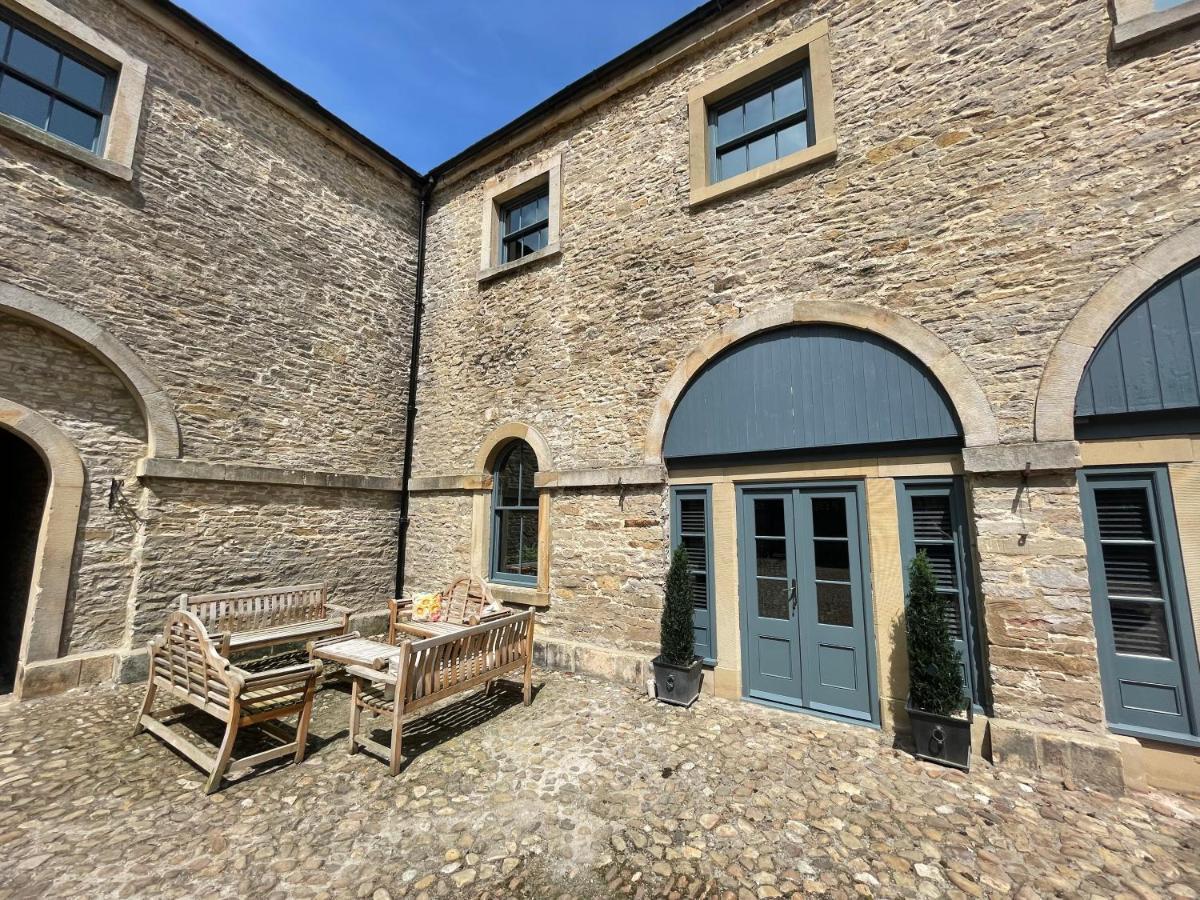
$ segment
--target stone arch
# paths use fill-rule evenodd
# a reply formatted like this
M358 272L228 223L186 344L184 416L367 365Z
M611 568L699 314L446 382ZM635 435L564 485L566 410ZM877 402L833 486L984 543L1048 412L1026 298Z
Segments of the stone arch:
M49 470L50 482L38 538L24 627L18 659L19 668L33 662L58 658L61 650L77 531L85 483L85 471L82 459L70 439L44 416L19 404L0 398L0 427L18 436L36 450Z
M525 441L532 449L537 459L539 472L553 471L553 466L548 444L542 435L533 427L520 422L511 422L503 425L493 430L482 443L475 459L474 466L474 474L487 475L491 473L501 450L510 442L517 439Z
M664 438L671 413L684 390L698 372L721 352L752 335L768 330L796 324L841 325L874 333L893 341L907 350L926 366L948 395L962 425L965 447L988 446L998 443L998 430L989 401L968 367L946 343L922 325L884 309L858 303L829 301L798 301L778 305L730 324L698 345L675 369L659 396L648 426L644 450L644 465L661 465Z
M1100 342L1127 309L1154 286L1200 256L1200 224L1196 224L1163 241L1119 271L1086 301L1064 329L1048 358L1039 387L1035 408L1035 437L1037 441L1073 441L1075 436L1074 421L1075 399L1084 370Z
M0 282L0 311L44 327L91 352L112 369L130 391L145 419L147 428L147 457L179 458L181 454L181 435L173 404L165 388L149 370L133 350L89 319L59 303L6 282Z

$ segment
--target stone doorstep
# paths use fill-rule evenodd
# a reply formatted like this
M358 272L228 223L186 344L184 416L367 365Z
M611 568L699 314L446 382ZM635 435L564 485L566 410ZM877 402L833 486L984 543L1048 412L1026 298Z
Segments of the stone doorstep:
M1147 785L1135 751L1138 743L1132 739L1106 735L1094 735L1056 730L1003 719L992 719L990 724L992 755L995 763L1000 766L1068 778L1077 785L1091 788L1119 797L1129 790L1145 790Z
M55 695L77 687L97 684L113 680L118 654L115 650L104 650L77 654L59 658L25 663L18 670L16 682L16 695L19 700Z
M653 674L650 659L646 654L557 639L538 638L535 632L534 664L548 669L590 675L641 688Z

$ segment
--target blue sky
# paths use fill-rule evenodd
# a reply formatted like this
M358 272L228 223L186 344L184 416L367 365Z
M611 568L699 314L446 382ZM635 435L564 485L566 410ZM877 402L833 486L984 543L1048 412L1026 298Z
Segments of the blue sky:
M697 0L357 0L174 0L198 18L422 173L514 118L575 79L622 52L700 4Z

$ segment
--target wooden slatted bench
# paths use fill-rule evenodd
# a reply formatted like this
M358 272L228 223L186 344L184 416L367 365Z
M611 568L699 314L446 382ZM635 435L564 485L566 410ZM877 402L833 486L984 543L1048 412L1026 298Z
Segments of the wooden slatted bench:
M134 732L135 736L146 728L209 774L205 789L208 794L216 789L227 772L289 755L298 763L304 758L314 693L323 665L317 661L251 673L233 665L219 654L203 623L189 611L174 611L169 615L162 635L149 643L150 667L146 692ZM151 714L159 690L184 702L183 712L194 706L227 724L225 732L215 758L167 727L184 715L179 708L160 720ZM238 760L231 755L240 728L256 724L283 744ZM300 716L294 736L278 725L276 720L295 714Z
M455 581L443 593L442 618L436 622L413 619L413 601L408 598L390 600L388 642L394 644L406 635L419 638L425 638L447 634L513 614L511 610L505 609L498 604L486 583L476 577L463 577Z
M237 652L297 641L305 641L328 636L345 634L348 630L350 610L327 603L327 588L324 582L292 586L263 588L202 595L181 595L178 608L194 613L206 627L210 635L219 636L219 652L224 656Z
M352 680L349 752L353 754L362 747L388 761L393 776L400 771L402 727L404 717L426 706L481 685L487 686L499 676L519 669L523 671L523 698L526 706L532 700L532 661L534 626L533 610L528 610L437 637L402 643L399 654L389 660L387 669L379 670L353 665L346 669ZM365 710L371 714L388 716L392 722L390 746L385 746L359 733L360 715Z

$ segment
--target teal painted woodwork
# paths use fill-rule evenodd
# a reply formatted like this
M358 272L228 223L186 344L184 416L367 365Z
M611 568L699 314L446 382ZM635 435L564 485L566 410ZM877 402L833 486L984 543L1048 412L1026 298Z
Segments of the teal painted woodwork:
M937 580L938 590L946 603L948 622L953 640L962 657L964 688L977 710L987 707L982 649L966 520L966 509L961 480L957 478L912 478L897 480L903 576L907 595L909 565L919 551L925 550Z
M684 546L688 556L694 606L695 653L703 658L706 664L715 666L717 657L715 625L712 528L711 515L711 488L707 486L677 487L672 489L671 523L672 547Z
M1193 743L1200 740L1200 708L1196 692L1200 689L1200 673L1190 607L1180 554L1168 473L1164 467L1083 470L1079 475L1093 608L1106 717L1113 730L1145 737Z
M860 484L831 483L743 488L739 492L739 550L744 692L749 697L859 721L878 722L862 488Z
M795 326L763 333L739 343L710 363L684 390L669 421L664 440L664 455L668 460L756 453L785 452L915 442L937 442L960 446L962 432L945 392L922 364L904 349L872 333L839 326Z
M1152 289L1129 309L1100 342L1089 361L1077 391L1075 410L1079 437L1105 437L1088 429L1105 426L1111 416L1137 417L1129 422L1135 433L1176 433L1175 422L1181 415L1200 411L1200 267L1195 266Z
M533 449L524 441L516 440L511 443L500 456L493 474L491 553L490 578L494 581L530 586L537 583L539 501L535 481L537 462Z

